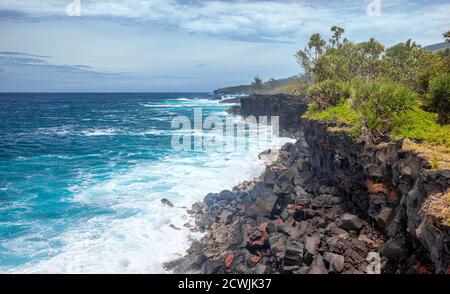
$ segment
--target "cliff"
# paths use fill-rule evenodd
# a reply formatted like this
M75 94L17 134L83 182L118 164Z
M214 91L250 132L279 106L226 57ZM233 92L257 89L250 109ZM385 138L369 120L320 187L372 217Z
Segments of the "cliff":
M248 95L257 92L261 94L269 94L276 90L286 86L293 85L305 80L305 78L301 76L293 76L288 78L275 79L271 79L263 83L261 89L255 89L254 85L250 84L233 86L220 88L213 91L214 94L219 95L236 95L243 94Z
M238 85L240 86L235 86L220 88L213 91L214 94L217 95L228 95L247 94L251 94L253 91L253 86L251 85Z
M310 152L311 169L314 176L320 179L321 183L334 186L342 190L349 210L365 218L383 233L388 241L381 251L382 255L398 263L403 262L404 269L423 266L419 259L424 263L430 262L434 272L448 272L450 263L448 249L450 232L449 227L438 224L424 214L421 209L427 197L444 192L450 187L450 171L433 171L427 162L418 155L402 150L402 141L390 142L369 148L365 148L344 132L333 131L330 124L306 120L302 120L302 127Z
M372 147L367 147L329 123L300 119L301 114L306 110L307 102L304 97L281 96L252 96L241 100L241 108L237 110L242 116L279 115L281 133L295 135L297 142L282 147L278 161L267 167L263 175L251 182L242 184L229 191L208 194L203 201L194 204L191 211L199 228L207 232L205 237L193 243L188 256L167 265L178 272L227 273L440 273L449 272L449 228L433 220L422 211L422 203L432 195L444 192L450 187L450 171L431 171L428 163L416 154L402 150L402 141L388 142Z
M236 108L232 112L236 113L245 117L252 115L258 118L260 116L278 116L279 120L280 134L293 137L299 134L300 128L300 115L306 111L308 107L308 102L305 96L296 96L282 94L278 95L253 95L241 98L241 104L240 108Z

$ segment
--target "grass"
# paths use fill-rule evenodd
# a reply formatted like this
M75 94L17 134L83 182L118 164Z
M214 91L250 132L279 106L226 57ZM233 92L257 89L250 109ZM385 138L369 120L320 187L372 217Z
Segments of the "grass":
M295 81L293 81L289 83L288 84L276 87L267 91L265 91L269 94L282 94L297 95L301 95L305 93L308 86L307 86L306 82L293 80Z
M326 121L333 122L341 128L335 128L333 129L348 131L352 136L357 137L360 131L360 118L358 113L353 109L348 101L344 101L336 106L329 107L325 109L320 109L316 103L312 103L302 117L307 119L319 121Z
M442 126L437 123L437 114L424 111L418 108L414 109L400 114L393 122L391 133L395 138L407 138L422 141L430 145L441 145L449 148L450 153L450 125L446 125Z
M336 106L329 107L325 109L320 109L316 103L312 103L309 107L307 112L302 117L306 118L313 120L326 121L331 121L343 125L356 125L359 121L359 116L357 112L351 107L348 101L344 101Z
M390 134L395 139L404 139L403 150L414 152L429 162L433 170L450 170L450 125L446 125L442 126L436 123L437 114L424 111L417 107L412 110L401 113L393 119L390 125ZM361 113L353 108L347 100L338 105L330 107L326 109L320 109L316 103L311 104L308 111L301 117L312 120L333 122L339 126L338 131L345 131L357 139L361 130L360 118L361 120Z
M396 139L411 139L404 141L403 148L404 150L415 152L427 160L431 164L431 168L435 170L450 170L450 125L446 125L442 126L437 123L436 124L437 114L424 111L417 108L415 109L401 114L394 120L391 131L391 135Z
M431 169L436 170L450 170L450 149L443 145L432 145L426 142L419 143L415 141L409 139L405 139L402 148L406 151L414 152L424 159L430 163Z
M433 195L428 197L422 206L422 211L436 221L441 224L446 226L450 226L450 189L445 193Z

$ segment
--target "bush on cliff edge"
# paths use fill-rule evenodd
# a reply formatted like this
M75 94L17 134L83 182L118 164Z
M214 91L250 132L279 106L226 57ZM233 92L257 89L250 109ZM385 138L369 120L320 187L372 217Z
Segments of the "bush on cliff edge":
M326 80L326 81L315 83L310 86L308 92L308 97L314 101L320 109L325 109L329 107L338 105L341 101L348 100L351 96L351 88L348 83L340 81L332 80Z
M400 84L385 82L376 82L374 83L367 83L365 86L365 96L362 97L356 94L355 101L357 101L355 107L359 108L362 115L363 124L376 135L381 135L391 130L394 120L398 115L414 108L417 104L417 95L410 89Z
M427 99L427 107L432 111L438 113L438 123L442 124L446 124L450 123L450 74L447 73L439 76L431 82Z
M314 84L310 88L308 95L315 103L309 109L307 116L313 117L323 120L330 119L336 121L354 123L357 117L372 131L381 133L389 130L393 119L399 114L405 111L413 109L417 104L417 95L410 89L400 84L385 82L366 82L356 79L349 83L345 82L330 80Z

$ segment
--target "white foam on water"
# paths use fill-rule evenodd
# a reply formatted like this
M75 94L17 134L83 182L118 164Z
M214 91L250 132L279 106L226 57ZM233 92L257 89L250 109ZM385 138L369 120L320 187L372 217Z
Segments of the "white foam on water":
M73 132L73 130L72 126L60 126L62 127L57 127L39 128L35 131L40 134L53 135L57 135L61 136L69 134Z
M216 106L220 105L219 101L217 100L205 99L190 99L183 98L179 99L173 100L173 103L162 103L164 104L158 103L139 103L140 105L144 107L155 108L178 108L197 107L201 107ZM178 102L182 101L185 103L180 103Z
M193 233L183 225L188 222L193 222L186 210L195 202L201 200L208 192L219 192L224 189L230 189L235 185L245 180L250 180L261 174L264 169L264 162L258 159L258 154L265 149L277 147L293 140L285 138L274 138L274 140L259 142L259 147L248 150L241 148L233 152L175 153L158 161L140 163L132 168L117 171L106 180L100 181L87 177L84 183L69 187L73 194L72 202L85 205L110 209L113 213L94 216L86 221L78 221L64 232L50 241L63 244L62 248L54 249L53 256L17 268L7 269L7 272L24 273L161 273L165 272L163 264L185 254L191 240L202 237L200 233ZM170 208L161 203L162 198L168 198L176 207ZM24 240L13 240L22 243L17 247L25 246L26 251L32 251ZM249 144L254 145L257 141L256 136L251 136ZM170 225L176 226L179 230L174 229Z
M215 106L218 104L200 104L202 103L195 104L191 104L185 103L183 104L141 104L142 106L152 108L183 108L190 107L211 106Z
M99 129L94 128L94 129L83 130L81 133L86 136L110 136L115 135L117 134L117 130L113 128Z
M138 132L126 130L127 129L105 128L92 128L94 129L90 129L82 130L80 133L81 135L90 137L103 136L108 136L125 135L134 136L155 135L159 135L164 133L164 130L150 129Z

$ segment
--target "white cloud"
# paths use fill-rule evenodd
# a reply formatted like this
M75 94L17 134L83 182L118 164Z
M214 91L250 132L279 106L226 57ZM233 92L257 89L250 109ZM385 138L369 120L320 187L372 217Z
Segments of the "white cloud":
M140 22L148 22L155 23L187 32L211 34L229 38L247 39L251 41L269 40L274 41L295 41L296 37L303 38L314 32L328 32L330 26L336 23L346 27L348 32L370 33L381 36L386 33L398 32L400 36L407 32L418 32L426 34L417 24L428 25L433 34L438 29L443 30L449 23L450 5L445 3L437 4L419 4L412 1L398 0L381 0L383 14L379 17L370 17L366 15L367 0L352 1L346 0L337 2L305 1L197 1L153 0L81 0L83 17L102 17L133 20ZM22 0L1 0L0 9L19 12L35 17L64 16L66 5L72 0L50 0L44 1Z
M261 1L202 1L186 4L181 1L167 0L149 0L133 1L99 0L93 1L81 0L81 12L83 17L109 17L133 19L144 21L156 22L190 32L214 34L231 34L243 36L258 35L263 38L281 38L295 34L302 24L312 18L320 16L319 12L310 5L299 1L289 2ZM34 17L55 16L65 16L65 6L71 1L65 0L38 1L24 0L20 1L10 0L3 0L0 4L0 9L20 12ZM331 17L323 15L321 17Z

